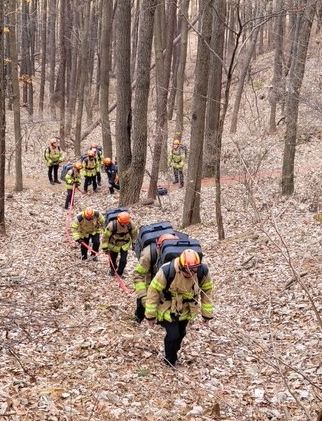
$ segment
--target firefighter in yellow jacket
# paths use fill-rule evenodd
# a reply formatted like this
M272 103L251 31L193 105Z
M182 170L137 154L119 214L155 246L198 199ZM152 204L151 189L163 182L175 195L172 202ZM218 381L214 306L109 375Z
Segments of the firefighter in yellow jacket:
M88 248L85 246L89 246L91 240L91 246L94 251L90 253L93 257L93 260L97 260L96 254L98 253L100 244L100 234L103 229L105 220L103 216L97 211L90 208L86 208L85 210L78 214L74 220L71 225L71 230L73 239L81 245L81 260L87 260Z
M151 280L155 273L154 269L158 259L163 242L167 240L176 240L180 239L175 235L170 233L165 233L160 236L155 243L150 244L143 248L140 255L139 262L134 270L134 287L137 298L135 316L136 322L141 323L144 318L146 297L148 287L151 282Z
M177 138L173 143L172 149L169 157L168 164L170 166L173 168L174 176L174 180L173 184L180 183L180 187L184 187L184 178L183 169L185 161L185 154L183 150L180 146L180 142Z
M201 307L201 315L206 322L213 318L213 306L211 300L213 285L212 281L210 277L207 265L201 263L198 253L190 249L186 249L181 253L180 257L174 259L172 262L162 265L150 285L147 292L145 316L151 326L157 322L163 326L166 330L166 334L164 342L165 346L165 362L171 366L175 366L178 357L177 354L181 347L182 341L186 333L186 328L189 321L195 318L199 311L199 305L198 300L200 295Z
M70 204L72 208L73 207L74 203L71 203L73 195L73 192L75 192L75 187L76 187L80 186L81 179L80 172L81 168L82 170L82 164L81 162L77 162L73 164L72 168L68 170L64 178L65 182L66 196L65 205L65 209L68 209Z
M59 145L58 146L58 141L56 138L52 138L54 139L51 139L48 147L46 148L44 156L48 167L48 178L51 184L61 184L61 183L58 179L58 171L60 163L63 161L63 155Z
M137 236L137 229L131 220L130 214L127 212L121 212L117 215L117 219L109 222L103 234L102 247L103 251L108 252L110 257L110 275L114 277L115 272L120 276L122 276L127 263L128 250L133 246ZM119 262L117 264L118 255L120 254Z

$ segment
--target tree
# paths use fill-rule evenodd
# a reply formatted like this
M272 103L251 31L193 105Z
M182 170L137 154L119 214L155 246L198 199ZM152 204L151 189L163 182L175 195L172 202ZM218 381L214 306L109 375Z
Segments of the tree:
M43 0L42 9L42 19L41 26L42 24L41 35L41 45L42 49L41 62L41 79L40 83L39 102L39 112L42 117L43 112L44 102L44 98L46 74L46 56L47 52L46 48L47 44L47 0Z
M154 17L157 0L143 0L141 7L139 29L137 63L137 74L133 113L133 133L132 131L133 146L132 150L136 152L132 154L130 167L125 172L120 197L120 204L126 205L138 202L143 181L146 161L147 149L147 122L148 102L150 83L150 74L151 56L153 32Z
M160 35L163 32L160 26L155 25L156 62L157 103L157 119L156 136L153 153L151 176L148 193L148 197L155 199L156 194L162 146L166 142L168 130L167 125L167 103L170 75L174 33L174 26L176 18L176 10L177 6L175 0L174 0L169 3L168 9L166 49L163 57L163 44ZM159 19L159 23L162 23L161 19ZM158 9L160 15L160 8Z
M18 58L17 53L16 30L16 13L17 7L16 0L9 0L9 33L11 68L12 81L13 99L14 126L15 140L15 189L18 193L23 190L22 165L22 138L21 133L20 110L20 96L18 74Z
M200 222L200 199L202 170L203 150L203 143L205 120L206 103L209 66L209 45L211 37L212 15L212 11L209 0L202 0L200 3L200 12L202 15L202 25L201 34L198 39L197 57L195 71L195 81L193 98L190 149L187 180L184 200L183 227Z
M132 94L131 81L131 0L124 0L117 3L115 26L116 49L118 53L115 58L116 64L116 92L117 102L115 131L116 129L116 152L118 160L120 179L120 185L124 185L124 179L123 175L130 165L131 161L131 126L132 122L131 99Z
M111 48L111 28L112 24L113 0L104 0L102 8L102 23L101 34L100 57L100 109L101 119L102 135L104 152L104 156L108 156L112 157L112 144L109 117L109 83Z
M55 34L56 20L56 0L50 0L49 5L48 33L49 51L49 83L50 105L50 109L52 118L55 119L56 117L55 96L54 98L55 92L55 77L56 55L56 38Z
M302 6L297 14L296 29L294 35L294 42L292 44L291 65L287 81L286 112L286 124L285 143L283 156L282 179L282 195L291 195L294 191L294 164L296 148L297 126L299 105L301 88L304 75L307 52L313 20L315 14L317 1L307 0L302 0L299 6Z
M6 150L5 145L5 131L6 127L5 108L5 86L4 63L4 2L0 2L0 234L5 234L5 154Z

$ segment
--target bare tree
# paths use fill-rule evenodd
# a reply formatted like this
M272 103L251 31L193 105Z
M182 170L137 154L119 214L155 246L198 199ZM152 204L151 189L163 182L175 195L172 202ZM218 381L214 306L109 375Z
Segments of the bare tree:
M18 74L18 59L17 52L16 29L16 15L17 5L16 0L9 0L9 32L11 60L12 87L13 93L13 104L14 122L15 144L15 189L18 193L23 190L22 165L22 138L21 134L20 111L20 96Z
M176 1L172 0L169 4L168 9L166 49L163 57L163 42L158 35L163 32L161 27L155 26L156 58L156 71L157 93L157 119L156 136L153 153L151 176L148 193L148 197L155 198L156 194L162 145L166 142L168 130L167 125L167 105L168 91L170 76L172 52L173 48L174 28L176 17ZM161 23L161 18L158 22Z
M293 45L290 71L288 76L287 85L286 108L286 128L284 152L283 157L282 180L282 195L291 195L294 191L294 164L296 148L298 113L301 88L304 75L306 60L308 45L310 37L312 25L316 9L317 1L307 0L301 0L302 9L298 13Z
M203 148L203 143L205 123L205 118L209 65L209 45L211 37L212 17L212 11L209 0L202 0L200 3L200 12L202 15L202 25L201 34L198 39L198 44L196 65L195 72L195 80L192 109L191 137L190 144L190 150L187 181L184 202L183 223L183 227L200 222L200 199L202 170Z
M50 0L49 5L48 33L49 51L49 86L50 102L50 106L51 114L52 118L56 118L56 111L54 94L55 92L55 76L56 54L56 38L55 34L56 18L56 0Z
M133 113L133 151L135 151L131 158L131 165L124 175L124 182L121 186L120 203L126 205L138 202L143 181L146 161L147 149L147 120L148 102L150 83L150 75L151 55L153 32L154 16L157 0L143 0L141 7L140 14L137 62L137 75Z
M131 0L124 0L117 3L115 24L116 36L116 48L118 52L115 57L116 65L116 94L117 98L116 121L116 152L118 160L121 187L124 184L123 175L130 165L131 161L131 126L132 122L131 99L132 94L131 81L131 63L130 59L131 55Z
M42 49L41 62L41 79L40 83L39 102L39 112L42 117L43 112L44 102L45 83L46 77L46 60L47 48L46 50L47 44L47 0L43 0L42 7L42 17L41 26L42 24L41 33L41 45Z
M102 8L102 22L101 35L100 58L100 108L103 144L104 152L104 156L108 156L112 157L112 144L109 117L109 80L111 49L111 28L112 24L113 2L112 0L104 0Z
M3 235L5 234L5 154L6 150L5 145L5 131L6 127L5 104L5 86L4 63L4 2L0 2L0 234Z

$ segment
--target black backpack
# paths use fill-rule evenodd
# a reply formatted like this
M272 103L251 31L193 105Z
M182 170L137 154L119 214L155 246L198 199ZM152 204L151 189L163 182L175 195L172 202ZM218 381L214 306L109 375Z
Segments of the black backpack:
M135 252L138 259L140 259L140 256L143 249L150 244L155 244L157 239L163 234L167 233L174 234L174 229L169 221L161 221L159 222L140 227L135 247Z
M189 237L185 234L186 238L182 238L182 233L179 233L181 239L177 240L165 240L162 245L159 255L157 266L159 268L164 264L171 261L175 258L179 256L183 251L187 249L191 249L198 253L201 262L202 260L203 254L201 246L199 241L195 239Z
M171 298L171 294L169 290L171 284L175 277L176 273L174 265L174 260L172 260L172 261L165 264L161 267L162 270L167 282L165 289L163 290L163 294L166 300L170 299ZM208 266L204 264L200 264L198 268L197 275L198 283L199 287L201 283L205 276L207 276L209 271Z

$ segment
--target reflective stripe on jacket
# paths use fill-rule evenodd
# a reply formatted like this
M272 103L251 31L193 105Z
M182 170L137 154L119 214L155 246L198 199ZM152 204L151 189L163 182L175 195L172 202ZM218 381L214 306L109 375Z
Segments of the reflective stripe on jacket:
M87 220L84 216L84 211L77 215L77 216L71 224L71 228L72 236L75 241L84 238L88 238L90 234L94 235L94 234L102 232L103 227L105 222L104 218L98 211L94 211L94 216L92 220Z
M96 176L98 166L96 158L91 159L88 157L84 159L83 164L84 175L85 177L89 177Z
M102 249L106 251L108 250L116 252L120 252L121 249L125 251L129 250L132 244L137 238L137 229L132 222L127 225L121 225L116 220L110 222L107 226L103 233L102 245ZM116 223L116 227L114 231L114 223Z
M61 151L59 147L53 148L50 145L47 149L46 147L45 156L45 158L47 162L47 165L50 166L59 164L62 160L63 156Z

